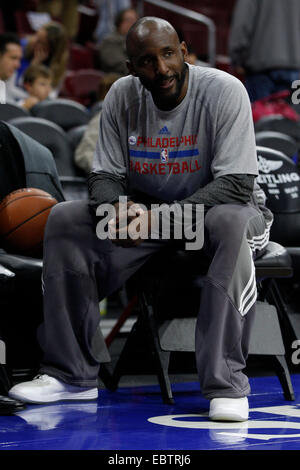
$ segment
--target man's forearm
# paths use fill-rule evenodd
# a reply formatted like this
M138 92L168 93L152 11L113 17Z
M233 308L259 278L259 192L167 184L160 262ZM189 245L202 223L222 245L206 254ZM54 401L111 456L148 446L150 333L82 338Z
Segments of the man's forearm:
M253 189L255 177L254 175L235 174L237 175L226 175L215 179L204 187L199 189L194 193L186 198L178 202L182 205L187 204L203 204L205 211L216 205L233 203L242 204L249 202Z
M124 196L127 195L127 183L125 178L120 178L110 174L106 173L90 173L87 180L90 199L90 205L96 210L99 205L109 203L113 204L118 201L120 196Z

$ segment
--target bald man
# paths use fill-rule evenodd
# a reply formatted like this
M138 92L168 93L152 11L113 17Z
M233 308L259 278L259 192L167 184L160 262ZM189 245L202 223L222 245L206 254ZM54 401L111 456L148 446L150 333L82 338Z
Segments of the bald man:
M114 83L106 97L100 119L99 137L94 158L94 166L89 178L90 202L78 201L62 203L55 206L48 220L44 246L44 318L42 344L44 357L39 376L32 381L16 385L11 390L12 397L35 403L46 403L63 399L97 399L97 379L99 367L94 341L99 321L99 301L119 288L154 254L176 245L175 230L186 221L175 216L190 206L195 217L190 223L205 234L204 242L191 246L182 240L183 249L194 249L201 269L201 254L210 258L210 264L203 284L196 331L196 359L202 393L210 402L209 417L214 420L244 421L248 419L249 381L243 372L248 350L250 333L255 311L256 293L254 258L263 252L268 242L272 214L264 207L264 194L256 184L257 169L256 150L250 103L245 89L239 80L219 70L189 65L184 61L187 51L185 43L180 41L173 27L163 19L144 16L133 25L127 36L128 67L130 74ZM168 220L172 236L167 236L159 223ZM205 218L198 217L202 208ZM168 210L175 207L173 217ZM103 222L109 227L105 233Z

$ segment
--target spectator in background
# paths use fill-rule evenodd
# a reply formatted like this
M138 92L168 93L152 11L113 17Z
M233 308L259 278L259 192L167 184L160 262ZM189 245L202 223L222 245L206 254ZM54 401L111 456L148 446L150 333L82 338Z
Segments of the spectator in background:
M91 171L93 162L94 154L99 133L99 125L101 110L94 115L94 116L89 122L85 132L75 151L74 157L76 165L80 168L87 174ZM117 79L121 78L121 75L113 73L104 76L99 85L97 98L100 104L104 99L111 86Z
M135 9L130 8L120 11L115 19L115 23L116 31L106 36L100 44L100 68L105 72L112 72L127 75L128 71L126 64L127 57L126 48L126 36L129 29L138 19L138 15Z
M66 30L67 35L70 39L74 39L77 36L79 23L78 0L38 0L37 11L42 12L48 12L53 19L60 20L64 26Z
M21 100L18 104L24 108L28 110L32 108L35 104L48 98L51 92L52 88L52 73L50 69L42 64L33 64L27 68L24 74L23 86L26 91L28 95L25 99Z
M300 62L300 0L238 0L234 10L229 41L229 52L233 68L233 72L239 74L243 73L245 77L245 85L252 102L282 90L290 89L292 82L299 78Z
M22 39L21 42L23 49L23 57L20 68L18 72L18 83L22 83L24 73L29 65L38 64L42 64L47 66L51 69L53 76L53 88L55 92L52 96L57 95L60 87L67 67L69 55L67 35L64 26L57 22L52 21L43 26L34 34Z
M21 61L22 57L22 49L20 41L17 35L13 33L4 33L0 35L0 80L4 81L6 86L6 101L14 101L23 97L25 94L22 90L17 88L14 84L14 75L16 71L20 66Z
M123 10L132 7L131 0L94 0L94 3L97 9L99 17L98 23L96 27L94 35L97 43L100 44L105 36L113 32L115 28L114 25L115 18L118 13Z
M208 66L209 64L200 60L199 60L198 56L195 51L191 46L187 44L187 49L188 51L185 60L188 63L192 65L203 66Z

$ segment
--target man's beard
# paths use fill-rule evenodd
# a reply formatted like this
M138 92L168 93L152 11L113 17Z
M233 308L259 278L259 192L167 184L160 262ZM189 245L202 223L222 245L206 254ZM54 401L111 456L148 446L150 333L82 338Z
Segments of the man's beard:
M177 73L171 76L162 76L156 79L155 82L146 80L140 77L140 81L147 90L151 92L153 99L156 104L161 104L162 106L166 106L170 105L171 106L175 104L180 96L185 80L188 68L184 62L182 68L181 73ZM174 92L168 94L164 94L162 90L160 90L159 85L161 82L173 78L174 78L176 84Z

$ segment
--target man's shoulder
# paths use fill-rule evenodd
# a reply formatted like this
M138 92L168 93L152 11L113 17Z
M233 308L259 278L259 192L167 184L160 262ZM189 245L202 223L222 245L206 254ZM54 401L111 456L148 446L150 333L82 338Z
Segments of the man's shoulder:
M197 97L202 96L205 101L211 102L215 102L221 98L229 95L236 94L237 96L246 94L246 90L244 84L236 77L224 71L211 67L193 66L191 70L193 81L194 92Z
M113 92L117 97L119 99L126 98L126 101L138 96L142 91L142 86L138 78L131 75L126 76L122 77L115 82L114 83L111 88Z
M104 100L103 109L108 111L113 114L125 116L126 112L134 107L138 106L142 98L142 86L137 78L130 75L120 78L114 82L110 88Z
M195 65L196 66L190 66L191 71L194 76L197 80L201 79L203 85L204 82L221 85L235 85L239 86L243 84L239 79L229 73L222 70L207 66L208 67ZM200 85L200 80L199 83Z

